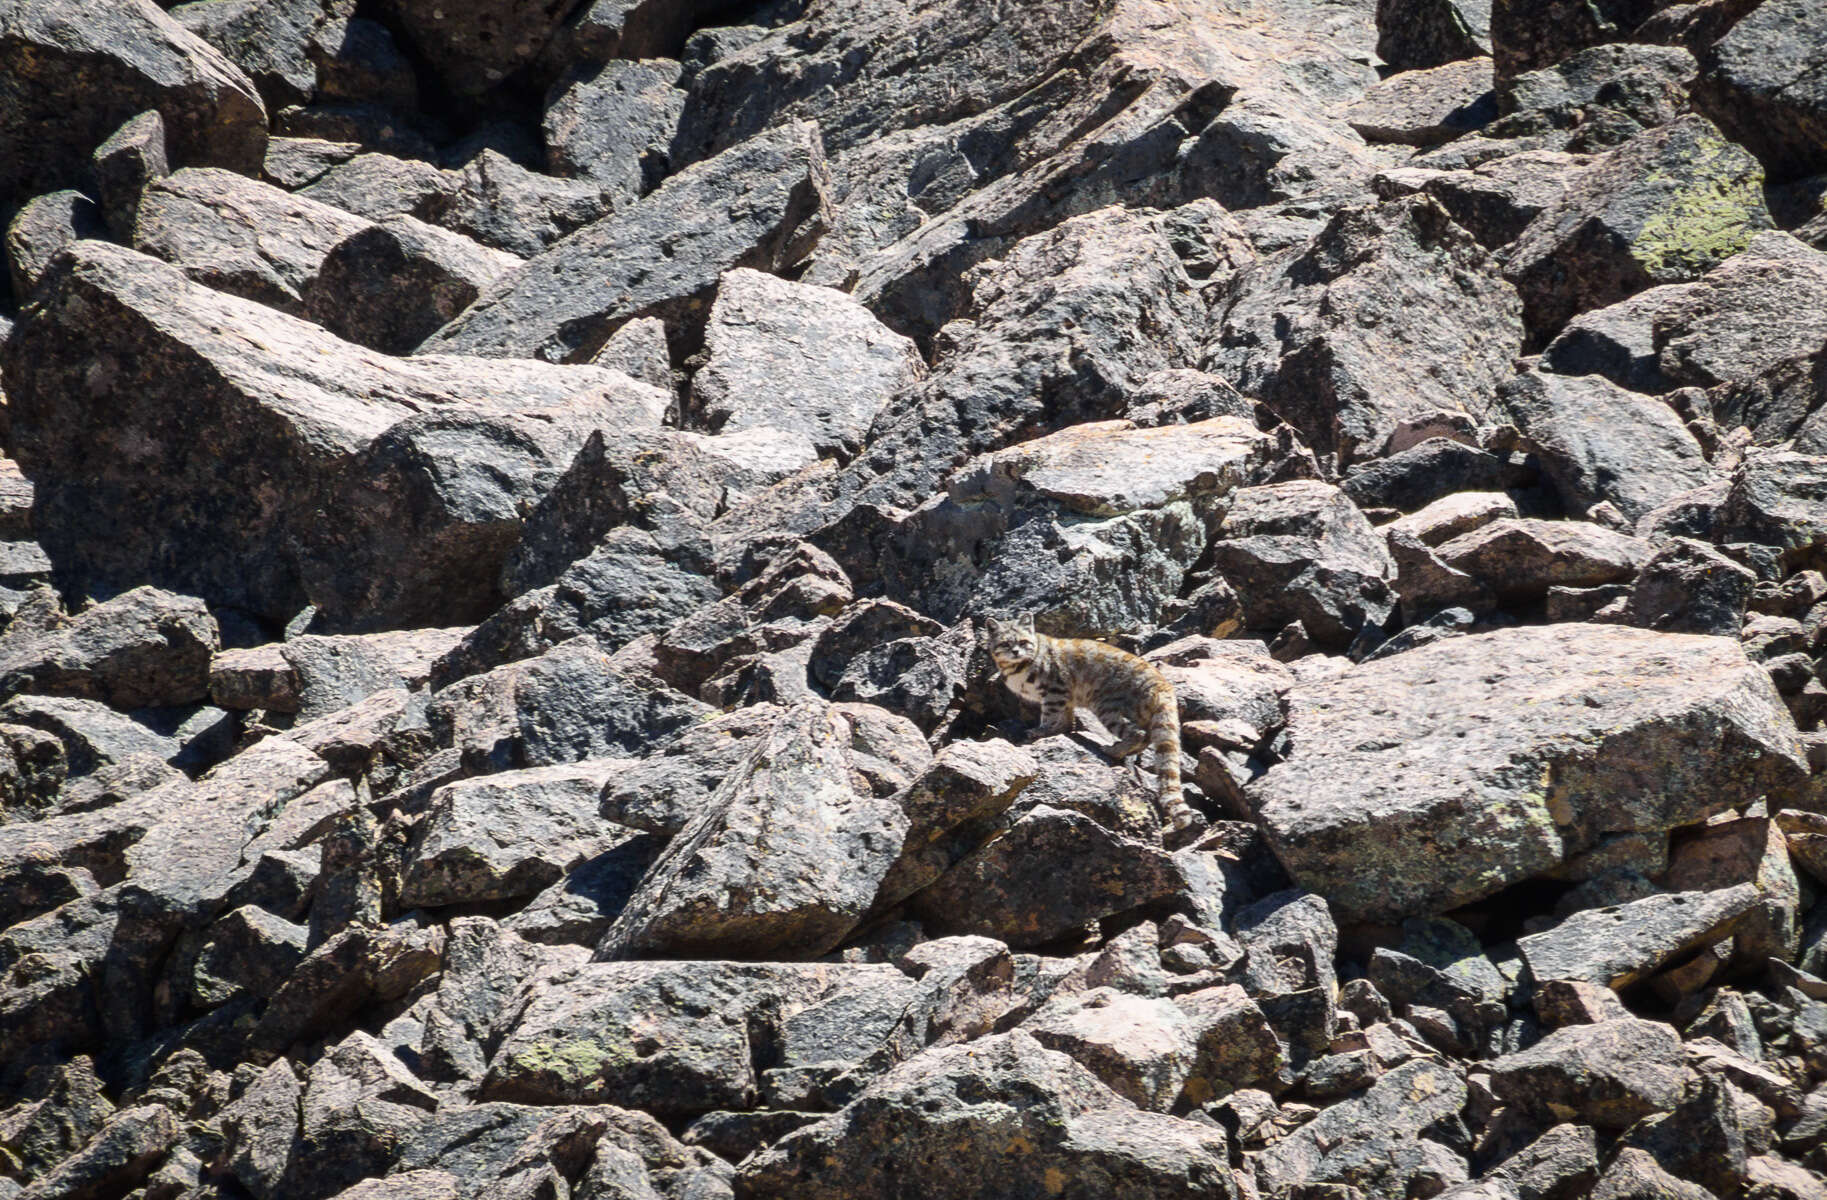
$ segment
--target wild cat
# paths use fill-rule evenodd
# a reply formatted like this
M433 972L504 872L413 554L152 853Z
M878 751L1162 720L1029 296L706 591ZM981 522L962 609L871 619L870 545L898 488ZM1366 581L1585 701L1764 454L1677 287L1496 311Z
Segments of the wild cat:
M1157 668L1130 653L1097 641L1055 638L1037 633L1031 612L1011 621L987 620L988 648L1009 689L1019 697L1041 706L1040 732L1045 735L1069 732L1075 708L1087 708L1118 740L1107 752L1117 759L1128 758L1146 747L1154 751L1154 770L1159 783L1157 807L1176 832L1188 829L1197 819L1184 800L1180 771L1180 737L1178 705L1173 686Z

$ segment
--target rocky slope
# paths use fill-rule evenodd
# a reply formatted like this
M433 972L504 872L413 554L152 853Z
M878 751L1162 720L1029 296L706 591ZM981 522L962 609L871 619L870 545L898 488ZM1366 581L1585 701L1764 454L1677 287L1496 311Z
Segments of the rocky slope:
M1827 1198L1827 442L1827 9L1816 0L559 0L0 0L0 445L0 1198L111 1200L872 1200L879 1197L1573 1200ZM1040 740L976 643L982 619L1030 611L1050 633L1103 637L1149 655L1178 685L1197 837L1165 844L1144 781L1103 756L1100 729Z

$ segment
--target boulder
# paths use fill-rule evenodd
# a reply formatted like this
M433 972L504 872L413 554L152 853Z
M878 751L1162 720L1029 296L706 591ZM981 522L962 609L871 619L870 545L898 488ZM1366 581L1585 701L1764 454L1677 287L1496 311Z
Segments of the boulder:
M684 106L685 93L678 88L681 65L668 57L643 60L614 59L598 67L580 62L553 85L546 104L542 128L546 169L555 176L588 178L599 183L621 203L632 202L661 181L669 164L668 150Z
M201 601L142 586L84 611L48 630L15 627L0 636L0 694L26 692L100 700L118 709L185 705L207 697L211 658L218 645L217 625Z
M576 5L575 0L559 4L518 3L506 6L478 3L449 5L426 3L421 0L386 0L377 10L387 23L402 33L406 42L450 92L459 97L475 97L490 92L523 67L535 60Z
M1520 304L1488 253L1433 200L1421 195L1370 207L1342 208L1310 242L1260 260L1227 280L1218 303L1216 330L1201 365L1228 378L1295 428L1315 451L1347 463L1376 450L1403 419L1440 410L1465 412L1480 420L1492 416L1498 385L1508 378L1523 339Z
M1631 580L1650 555L1645 541L1584 521L1550 521L1532 518L1505 518L1443 542L1435 550L1444 564L1471 577L1501 598L1524 600L1542 596L1551 586L1587 588Z
M1802 781L1793 725L1765 675L1728 639L1583 625L1509 629L1454 638L1365 664L1336 678L1297 686L1289 694L1292 755L1249 788L1275 852L1294 878L1352 918L1385 920L1449 909L1550 869L1614 832L1668 830L1767 796L1784 796ZM1460 867L1447 878L1422 864L1443 851Z
M840 996L864 997L905 977L886 964L696 962L615 962L556 968L530 977L507 1015L481 1087L480 1098L544 1104L606 1102L611 1095L665 1119L687 1118L715 1110L750 1110L759 1099L756 1047L773 1043L793 1015ZM800 1062L858 1058L855 1029L838 1029L845 1045L810 1037L799 1051ZM900 1013L883 1014L872 1035L877 1042L886 1039Z
M1605 0L1589 5L1580 0L1493 0L1490 24L1492 44L1499 77L1505 79L1557 63L1588 46L1627 40L1629 34L1659 9L1668 6L1668 0Z
M1500 399L1511 420L1531 445L1569 512L1581 516L1598 503L1609 502L1631 523L1680 494L1708 485L1715 476L1701 447L1673 410L1660 400L1629 392L1600 376L1567 377L1536 372L1520 375L1503 389Z
M1685 1073L1680 1039L1671 1026L1627 1016L1594 1024L1571 1025L1551 1032L1533 1046L1491 1062L1491 1090L1503 1101L1518 1105L1542 1119L1575 1120L1608 1130L1623 1129L1647 1114L1672 1111L1682 1098Z
M414 908L531 896L618 840L627 840L628 832L597 821L597 797L618 764L616 759L541 767L458 781L438 789L417 828L400 887L401 904Z
M960 742L944 746L908 788L894 797L909 824L898 856L881 881L875 902L878 907L895 904L937 880L962 857L958 841L969 839L970 831L1001 816L1027 786L1040 775L1040 766L1030 754L1005 742Z
M853 456L890 399L925 376L925 368L911 340L888 330L857 302L837 290L794 283L752 269L729 270L721 279L705 331L705 362L693 376L689 403L694 420L712 434L771 428L806 435L822 455Z
M302 314L345 339L388 354L405 355L474 302L481 292L520 262L518 258L403 214L377 224L364 224L331 246L300 290Z
M1744 624L1746 608L1756 585L1755 573L1701 542L1683 538L1670 538L1656 549L1633 582L1619 617L1622 623L1670 632L1734 636Z
M1071 1059L1018 1032L928 1051L876 1079L840 1112L788 1135L742 1164L738 1183L745 1197L815 1200L885 1200L917 1191L936 1200L997 1195L1046 1194L1070 1200L1237 1196L1221 1129L1136 1110Z
M149 110L127 121L96 149L91 159L91 172L105 225L117 240L127 241L131 239L140 199L151 183L170 174L169 157L164 121L157 110Z
M1314 479L1239 489L1233 494L1211 551L1213 565L1238 596L1247 628L1272 633L1293 622L1299 621L1318 645L1336 650L1345 647L1364 626L1380 626L1390 617L1394 603L1388 584L1396 569L1383 542L1357 507L1339 489Z
M1491 3L1487 0L1379 0L1376 10L1377 52L1390 66L1401 72L1422 69L1490 54Z
M1706 73L1695 95L1696 108L1712 117L1729 136L1747 146L1761 160L1772 182L1779 183L1827 171L1827 94L1820 83L1823 49L1823 13L1805 0L1772 0L1755 8L1712 45L1705 58Z
M1756 234L1773 226L1763 198L1760 165L1703 117L1692 115L1643 133L1596 159L1573 179L1561 200L1541 213L1512 245L1502 274L1520 291L1529 332L1538 344L1547 342L1578 313L1618 302L1653 285L1693 280L1749 246Z
M1103 1083L1141 1109L1165 1113L1178 1098L1193 1065L1197 1042L1193 1024L1181 1008L1171 1001L1137 996L1107 986L1055 1001L1020 1027L1045 1047L1065 1053L1090 1070Z
M1497 115L1497 102L1491 90L1493 80L1490 60L1478 56L1425 69L1400 72L1379 84L1343 111L1346 122L1369 141L1421 146L1435 146L1485 125Z
M110 1116L90 1143L33 1181L31 1185L18 1194L25 1200L57 1197L80 1200L127 1192L141 1183L180 1140L182 1131L178 1117L165 1105L148 1104L123 1109Z
M801 259L824 229L826 171L817 128L799 123L755 139L674 176L643 199L568 236L496 282L469 310L425 342L420 352L533 357L555 362L587 361L623 323L646 315L682 321L702 312L721 274L735 266L781 271ZM698 233L682 241L675 233L687 226Z
M74 240L103 236L103 216L93 201L79 191L67 189L38 196L23 205L5 229L5 257L11 289L22 300L30 297L51 262L62 249Z
M1590 981L1620 989L1649 976L1684 953L1723 938L1745 923L1758 902L1755 888L1747 883L1715 892L1691 891L1654 895L1625 904L1577 912L1552 929L1518 938L1517 948L1537 985L1553 980Z
M7 6L0 39L0 75L9 82L0 106L0 144L36 147L36 153L10 156L0 171L0 208L11 208L29 197L82 184L92 151L128 119L149 109L158 110L166 126L173 165L214 165L253 175L258 171L267 138L266 113L252 82L226 59L147 0L55 0L51 3L17 0Z
M1262 1152L1257 1161L1259 1182L1271 1189L1306 1181L1352 1185L1372 1195L1408 1194L1415 1181L1431 1192L1465 1180L1467 1172L1463 1159L1429 1137L1437 1122L1455 1116L1464 1106L1468 1095L1464 1079L1446 1063L1421 1060L1399 1066L1375 1082L1362 1096L1334 1104Z
M607 370L441 358L392 359L339 342L319 328L259 305L205 289L155 260L97 242L72 245L42 289L41 301L5 343L3 367L15 451L38 483L36 513L61 571L87 591L150 581L285 622L309 601L334 625L455 624L480 616L499 603L491 582L531 503L542 497L595 427L656 426L667 403L660 394ZM121 515L130 509L139 536L117 537ZM185 414L180 424L163 414L174 404Z
M881 880L899 854L909 821L898 804L856 789L848 751L852 734L842 712L817 702L788 710L671 842L597 948L604 959L661 953L719 957L812 958L831 950L869 909Z

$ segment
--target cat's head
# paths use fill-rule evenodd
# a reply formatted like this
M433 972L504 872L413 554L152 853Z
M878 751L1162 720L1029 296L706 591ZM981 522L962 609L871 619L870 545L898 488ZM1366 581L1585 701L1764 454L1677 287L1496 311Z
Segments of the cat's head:
M988 619L986 629L987 648L1000 669L1016 669L1033 660L1037 651L1037 636L1032 613L1025 613L1009 621L1000 621L994 618Z

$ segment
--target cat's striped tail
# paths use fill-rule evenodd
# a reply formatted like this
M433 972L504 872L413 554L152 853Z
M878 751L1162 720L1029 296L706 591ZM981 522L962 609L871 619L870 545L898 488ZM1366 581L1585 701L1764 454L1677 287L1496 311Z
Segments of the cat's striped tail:
M1149 743L1154 755L1154 769L1159 785L1157 807L1163 819L1169 822L1175 831L1182 831L1194 824L1196 817L1185 801L1181 776L1181 751L1178 706L1171 684L1166 684L1165 694L1155 706L1148 727Z

